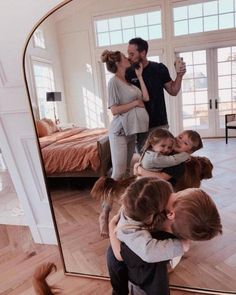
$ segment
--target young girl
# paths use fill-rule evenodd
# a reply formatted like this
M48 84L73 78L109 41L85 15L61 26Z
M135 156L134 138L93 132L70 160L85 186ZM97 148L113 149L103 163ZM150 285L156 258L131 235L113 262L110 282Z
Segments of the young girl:
M183 255L184 251L184 246L188 251L188 245L182 241L177 239L157 240L152 238L150 231L157 228L161 228L167 217L167 213L165 209L168 204L169 198L172 192L172 188L170 184L163 180L155 178L140 178L130 185L126 190L122 198L122 206L120 212L120 218L117 227L116 234L119 240L123 241L130 248L135 249L136 254L142 258L153 259L157 261L164 261L172 259L173 257ZM110 277L113 288L113 294L128 294L128 275L125 264L116 260L114 256L111 248L109 248L107 256L107 260ZM165 295L166 281L163 281L163 284L160 288L160 294ZM112 248L114 247L113 242L119 241L117 240L111 239ZM147 257L151 252L151 257L147 258Z
M132 249L135 249L136 254L147 262L155 260L164 261L183 254L183 245L185 246L185 242L178 240L170 240L162 242L152 239L150 232L156 229L161 229L168 216L168 212L166 210L170 196L173 191L171 185L167 182L163 180L155 178L147 178L143 177L138 179L128 187L122 197L122 206L120 210L120 218L117 225L116 234L118 239L123 242ZM158 246L158 251L152 251L157 248Z
M173 148L175 143L175 139L173 135L166 129L158 128L151 132L145 143L143 148L143 152L139 161L139 162L144 169L151 171L159 171L164 168L177 165L184 162L190 158L190 154L184 151L173 155L169 155L173 152Z

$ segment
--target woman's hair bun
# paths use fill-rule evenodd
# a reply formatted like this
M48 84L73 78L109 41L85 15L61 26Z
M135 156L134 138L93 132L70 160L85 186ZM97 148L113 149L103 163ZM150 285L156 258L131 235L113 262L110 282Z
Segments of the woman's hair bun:
M108 62L110 54L110 51L108 50L104 50L101 56L101 61L104 63Z

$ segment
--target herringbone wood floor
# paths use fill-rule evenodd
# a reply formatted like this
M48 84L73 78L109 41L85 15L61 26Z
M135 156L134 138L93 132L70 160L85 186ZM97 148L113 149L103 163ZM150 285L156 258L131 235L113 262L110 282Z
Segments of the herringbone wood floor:
M230 139L228 146L223 139L209 139L204 141L204 148L197 153L199 155L204 155L210 158L214 165L213 178L202 182L202 188L212 196L221 212L224 229L224 235L207 242L199 242L192 243L192 247L179 264L174 273L170 275L170 280L171 284L184 286L202 288L222 290L236 290L236 281L233 276L236 272L236 256L235 252L236 244L235 222L236 202L236 139ZM52 192L54 205L59 232L63 243L63 253L66 263L67 271L107 276L106 262L104 254L108 245L109 240L100 238L98 228L99 202L92 199L89 195L90 185L88 187L75 187L67 189L54 189ZM81 186L81 179L78 180L77 186Z
M209 288L213 289L236 290L235 274L236 270L236 241L235 226L236 198L235 194L236 168L236 159L235 155L236 139L230 139L229 144L225 145L223 140L206 140L204 150L200 153L209 157L214 164L214 178L203 183L203 187L214 199L220 209L224 227L224 235L211 241L198 244L194 243L191 249L175 270L170 279L172 283ZM27 227L8 226L0 225L0 294L21 295L34 294L31 284L31 276L38 263L51 261L56 263L59 269L57 273L51 276L50 283L56 283L63 288L62 293L70 295L78 294L94 294L101 295L112 294L109 281L64 276L57 246L35 245ZM62 240L62 245L66 259L68 271L83 271L86 266L88 272L94 271L103 275L106 271L104 254L108 241L100 238L98 232L98 224L97 220L99 208L95 201L88 197L88 189L84 189L78 184L78 189L71 187L58 191L54 188L54 192L59 192L54 198L58 226ZM191 294L181 291L171 291L172 295Z

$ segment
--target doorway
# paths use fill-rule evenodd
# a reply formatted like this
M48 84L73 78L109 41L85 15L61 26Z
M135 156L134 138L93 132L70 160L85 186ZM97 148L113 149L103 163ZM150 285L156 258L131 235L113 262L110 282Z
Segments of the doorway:
M192 51L180 52L176 55L182 56L186 64L187 71L184 76L182 86L182 99L181 110L179 119L182 124L182 129L193 129L198 131L202 137L219 137L224 135L224 115L227 113L235 113L236 109L236 46L228 46L230 47L214 48Z

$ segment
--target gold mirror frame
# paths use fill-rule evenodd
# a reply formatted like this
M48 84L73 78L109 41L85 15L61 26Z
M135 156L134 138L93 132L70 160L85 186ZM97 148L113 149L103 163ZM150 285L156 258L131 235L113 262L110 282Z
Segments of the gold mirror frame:
M93 275L71 272L67 271L66 265L64 259L61 243L56 221L55 214L50 194L46 179L46 174L44 166L43 161L41 150L39 144L39 140L37 136L36 125L33 113L33 107L31 101L29 88L27 80L26 69L26 58L27 48L30 41L36 29L51 15L58 10L62 8L66 5L74 1L75 0L66 0L58 5L53 9L48 12L34 27L27 40L24 48L23 59L23 70L25 83L31 111L32 117L33 122L35 130L35 134L37 138L38 147L38 151L40 156L42 169L44 177L45 184L48 196L49 202L50 207L53 219L56 235L59 249L63 265L65 274L70 275L81 277L95 278L98 279L109 280L109 278L107 277L97 275ZM174 285L170 285L171 289L181 290L206 294L236 294L235 292L231 291L224 292L215 290L211 290L202 288L188 287Z
M59 247L59 251L64 271L65 274L69 274L71 273L67 272L65 263L62 250L60 237L59 234L56 221L54 210L50 194L46 179L46 174L44 166L43 159L40 147L38 135L37 136L36 122L34 116L33 108L32 104L31 97L27 80L26 67L26 58L27 50L29 43L32 38L34 33L39 26L49 17L58 10L62 8L67 4L73 1L74 0L64 0L63 3L58 4L57 6L52 9L43 17L36 23L29 35L24 46L23 56L22 63L24 80L30 108L33 125L34 125L35 135L37 143L37 148L39 155L40 162L43 174L44 181L47 194L48 198L49 205L52 216L53 223L57 241L57 246ZM77 275L75 274L70 274L73 275ZM83 277L87 277L86 275ZM81 276L83 276L82 273Z

